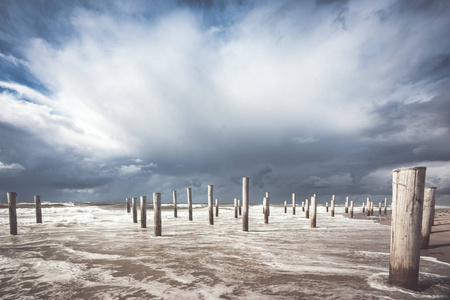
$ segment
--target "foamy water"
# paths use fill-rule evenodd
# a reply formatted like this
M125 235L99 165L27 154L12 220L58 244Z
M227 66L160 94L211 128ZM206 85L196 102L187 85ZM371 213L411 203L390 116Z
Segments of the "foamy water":
M262 206L250 206L249 232L242 232L242 219L235 219L233 207L221 207L219 216L213 226L208 225L208 209L199 205L194 209L194 220L190 223L186 209L179 209L177 218L173 218L173 212L167 205L162 212L162 237L154 237L152 208L147 209L147 229L140 228L140 222L134 225L131 214L126 213L124 204L99 205L87 204L54 205L43 203L43 224L35 224L34 207L30 205L18 209L18 236L9 236L8 209L0 208L0 299L117 299L121 298L138 299L155 297L165 299L294 299L448 299L450 295L450 265L428 257L422 257L420 271L420 291L416 292L388 285L390 228L368 220L349 219L338 214L333 219L325 211L325 207L318 207L317 229L310 229L310 220L305 218L301 208L297 208L297 215L292 215L291 208L286 215L282 206L271 207L270 224L263 224Z

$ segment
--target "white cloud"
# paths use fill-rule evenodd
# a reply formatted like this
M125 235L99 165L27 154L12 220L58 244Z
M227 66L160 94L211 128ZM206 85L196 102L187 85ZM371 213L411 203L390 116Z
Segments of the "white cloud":
M9 164L5 164L2 162L0 162L0 170L4 169L7 170L25 170L25 169L21 164L15 163Z

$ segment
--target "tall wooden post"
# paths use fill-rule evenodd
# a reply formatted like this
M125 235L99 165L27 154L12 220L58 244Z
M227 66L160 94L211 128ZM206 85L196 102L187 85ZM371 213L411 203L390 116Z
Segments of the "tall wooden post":
M161 236L162 234L162 229L161 210L161 194L159 193L153 193L153 197L154 217L154 232L155 236Z
M309 216L309 199L306 199L305 202L305 216L308 220Z
M387 214L387 204L388 198L385 198L384 203L384 213L386 217Z
M306 202L302 201L302 212L305 212L305 203Z
M132 203L133 219L133 223L137 223L137 198L132 198Z
M249 182L249 178L247 177L243 177L242 184L242 190L243 210L243 231L249 231Z
M293 215L297 214L296 213L296 194L294 193L292 193L292 203Z
M331 217L334 217L335 211L335 195L332 195L331 206Z
M372 200L370 203L370 215L373 216L374 203Z
M364 216L365 216L365 204L363 201L362 207L362 211Z
M131 207L130 198L126 198L126 201L127 213L130 213L131 209Z
M219 200L217 199L215 199L215 216L218 217L219 215Z
M369 216L370 216L371 210L370 197L367 197L366 211L366 215Z
M349 199L348 195L346 198L345 205L345 213L348 214Z
M35 207L36 213L36 223L42 223L42 219L41 202L41 197L39 196L34 196Z
M382 205L380 201L379 203L379 216L381 216L382 212Z
M286 215L287 211L287 201L284 201L284 212Z
M424 190L424 195L423 214L421 232L421 249L429 249L429 242L432 226L434 216L433 212L435 205L435 197L436 187L426 187Z
M146 228L147 213L146 202L146 196L140 196L140 211L141 217L140 215L141 221L141 228Z
M238 218L238 199L236 198L234 198L234 212L235 218Z
M264 197L263 199L263 214L265 214ZM265 198L269 198L269 192L266 192L266 194Z
M354 204L353 199L350 203L350 217L353 218Z
M264 197L263 201L264 213L264 223L267 224L269 223L270 208L269 203L269 198L265 197Z
M317 204L317 199L314 195L312 198L311 196L311 228L316 228L316 222Z
M173 192L173 201L174 213L174 217L177 218L177 193L175 189Z
M187 195L188 209L189 221L193 221L193 217L192 204L192 192L191 188L187 188Z
M240 199L238 199L238 207L239 215L242 215L242 203Z
M213 199L213 185L208 185L208 203L209 221L209 225L214 225L214 216Z
M417 290L418 286L422 218L426 167L410 167L393 170L392 207L391 232L389 279L389 283L410 289Z
M10 230L10 234L13 235L17 235L17 219L16 202L16 198L17 194L14 192L7 192L8 205L9 209L9 216Z

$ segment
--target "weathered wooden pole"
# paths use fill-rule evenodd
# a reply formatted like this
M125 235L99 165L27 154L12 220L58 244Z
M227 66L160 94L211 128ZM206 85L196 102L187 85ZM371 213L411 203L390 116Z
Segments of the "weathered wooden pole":
M235 218L238 218L238 199L236 198L234 198L234 212Z
M263 199L263 214L265 214L265 210L264 201ZM266 196L264 197L269 198L269 192L266 192Z
M173 199L174 213L174 217L177 218L177 193L175 189L173 192Z
M267 224L269 223L269 198L265 197L264 197L263 201L264 213L264 223Z
M329 212L329 205L327 201L326 204L326 212Z
M309 216L309 199L306 199L305 202L306 202L305 205L305 216L308 220Z
M287 201L284 201L284 212L286 215L287 211Z
M316 228L316 223L317 205L317 199L314 195L312 198L311 196L311 228Z
M8 205L9 211L10 235L17 235L17 219L16 202L16 198L17 194L14 192L7 192Z
M189 221L193 221L193 217L192 202L192 192L191 188L187 188L187 195L188 209Z
M242 190L243 210L243 231L249 231L249 182L249 178L247 177L243 177L242 184Z
M141 217L140 215L141 221L141 228L146 228L147 213L146 202L146 196L140 196L140 211Z
M363 215L365 215L365 204L363 201L362 208Z
M162 234L162 229L161 210L161 194L159 193L153 193L153 198L154 218L154 232L155 236L161 236Z
M370 211L371 206L370 204L371 200L370 202L370 197L367 197L366 211L366 215L369 216L370 216L371 210Z
M370 209L371 207L370 211L370 215L373 216L374 203L372 200L370 203Z
M219 200L217 199L215 199L215 216L218 217L219 215Z
M133 219L133 223L137 223L137 198L132 198L132 203Z
M383 203L379 202L379 213L380 217L382 213L382 204Z
M334 217L335 211L335 195L332 195L331 206L331 217Z
M302 201L302 212L305 212L305 203L306 202Z
M242 203L240 199L238 199L238 207L239 215L242 215Z
M130 198L126 198L126 201L127 213L130 213L131 209L131 207Z
M421 232L421 249L429 249L429 242L432 226L434 216L433 213L435 205L435 195L436 187L426 187L424 190L424 197L423 212Z
M214 225L214 216L213 199L213 185L208 185L208 203L209 221L209 225Z
M353 218L354 204L353 199L350 203L350 217Z
M294 193L292 193L292 203L293 215L297 214L296 213L296 194Z
M345 213L348 214L349 199L348 195L347 197L346 195L345 208Z
M385 198L384 203L384 213L386 217L387 214L387 204L388 198Z
M39 196L34 196L35 207L36 213L36 223L42 223L42 219L41 202L41 197Z
M410 289L417 290L418 286L422 218L426 169L425 167L407 167L393 170L392 207L391 232L389 279L389 283Z

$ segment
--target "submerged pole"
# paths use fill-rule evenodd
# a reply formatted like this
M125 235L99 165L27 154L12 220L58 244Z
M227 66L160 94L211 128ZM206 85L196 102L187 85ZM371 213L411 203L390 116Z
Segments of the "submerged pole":
M154 232L155 236L161 236L162 234L162 229L161 210L161 194L159 193L153 193L153 197L154 217Z
M335 195L332 195L331 206L331 217L334 217L335 211Z
M371 204L370 197L367 197L366 211L366 215L369 216L370 216L371 212Z
M214 217L213 200L213 185L208 185L208 203L209 221L209 225L214 225Z
M269 198L265 197L264 197L263 201L264 213L264 223L267 224L269 223L269 209L270 211L269 204Z
M306 202L302 201L302 212L305 212L305 203Z
M243 177L242 184L242 190L243 210L243 231L249 231L249 219L248 221L249 213L249 178L247 177Z
M17 235L17 219L16 202L16 198L17 194L14 192L7 192L8 205L9 211L10 235Z
M309 199L306 199L305 202L305 216L308 220L309 216Z
M126 198L126 201L127 213L130 213L131 209L131 207L130 198Z
M240 199L238 199L238 207L239 215L242 215L242 203Z
M39 196L34 196L35 207L36 213L36 223L42 223L42 219L41 202L41 197Z
M382 212L382 204L383 203L379 202L379 216L381 216Z
M406 288L416 290L418 289L418 281L420 256L421 234L422 218L426 169L425 167L407 167L393 170L392 207L391 232L389 279L389 283Z
M177 193L175 189L173 192L173 201L174 213L174 217L177 218Z
M238 201L237 200L239 199L235 198L234 199L234 214L235 218L238 218L238 203L237 203Z
M348 214L349 199L348 195L347 197L346 195L345 208L345 213Z
M384 213L386 217L387 215L387 204L388 198L385 198L384 203Z
M362 211L364 216L365 216L365 204L363 201L362 207Z
M146 228L147 211L146 206L146 196L140 196L140 205L141 223L141 228Z
M187 188L187 195L188 209L189 221L193 221L193 217L192 202L192 192L191 188Z
M284 212L286 215L287 211L287 201L284 201Z
M326 212L329 212L329 205L327 201L326 204Z
M217 199L215 199L215 216L218 217L219 215L219 200Z
M312 198L311 196L311 228L316 228L316 222L317 204L317 199L314 195Z
M429 249L429 241L434 217L435 197L436 187L426 187L424 190L424 197L423 212L421 232L421 249Z
M294 193L292 193L292 203L293 215L297 214L296 213L296 194Z
M132 198L132 203L133 219L133 223L137 223L137 198Z
M350 203L350 217L353 218L354 204L353 199Z

